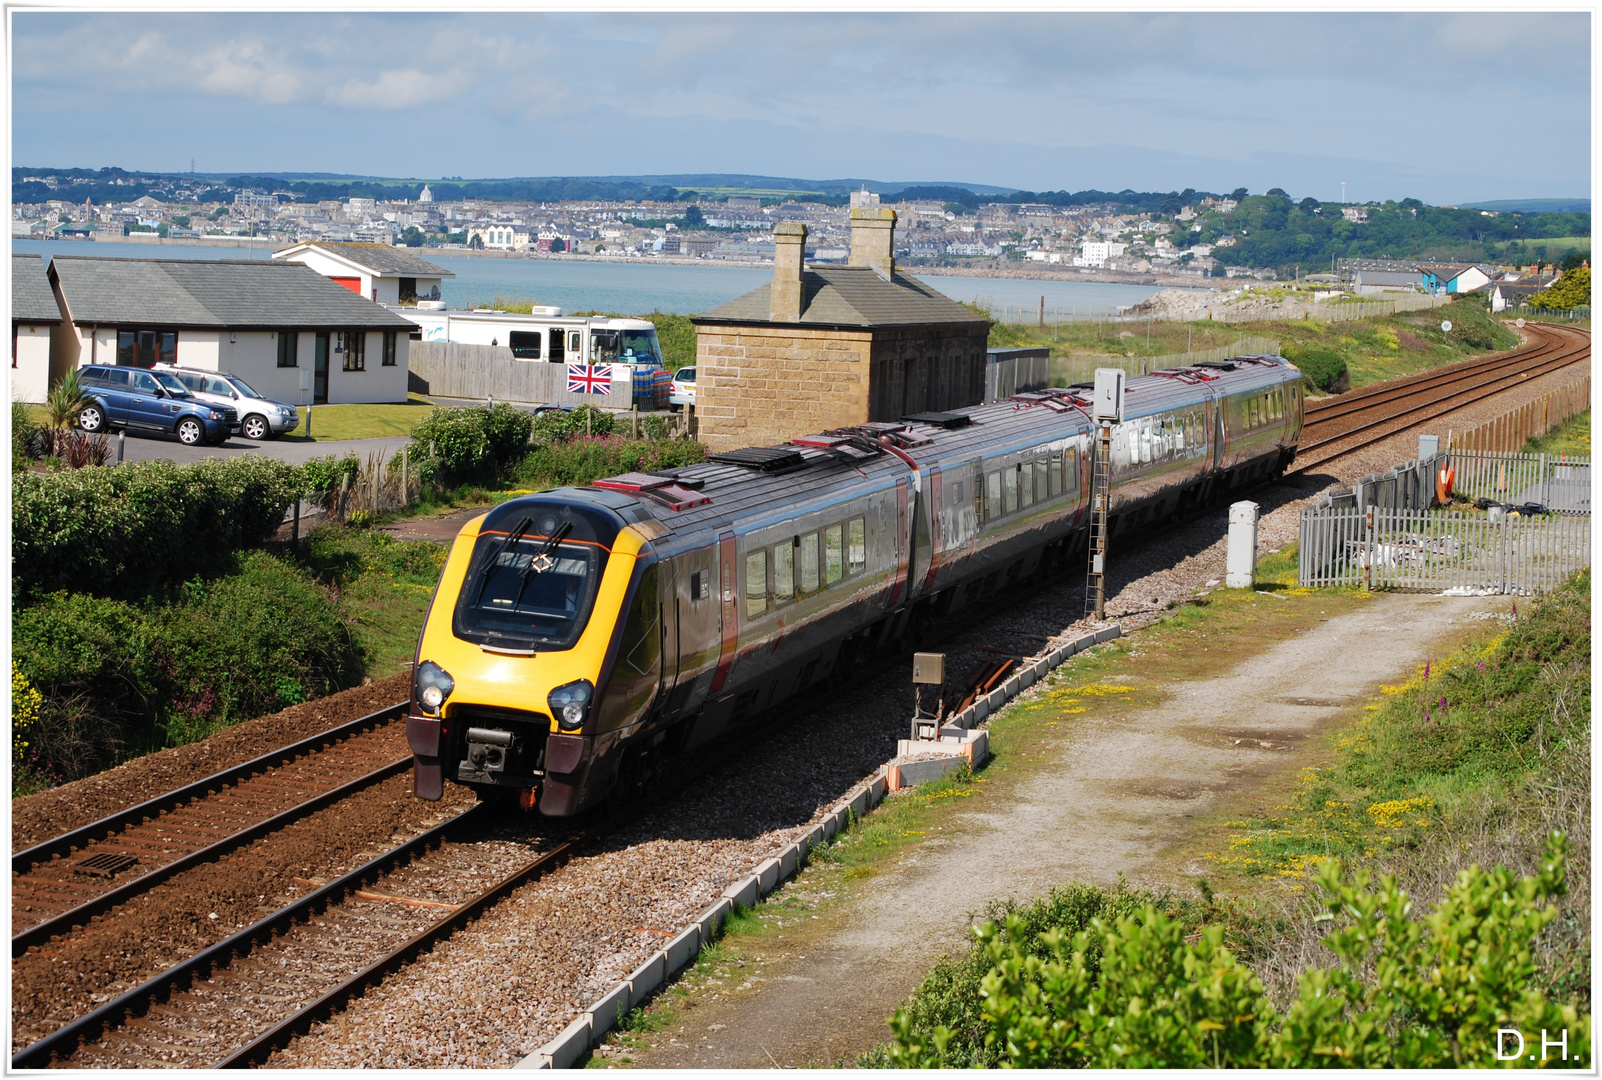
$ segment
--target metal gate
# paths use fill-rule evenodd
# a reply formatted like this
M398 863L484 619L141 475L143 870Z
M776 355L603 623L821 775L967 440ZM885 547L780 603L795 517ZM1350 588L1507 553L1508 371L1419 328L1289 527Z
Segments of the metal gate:
M1435 592L1534 594L1557 588L1571 573L1590 565L1590 520L1588 515L1519 516L1440 512L1372 507L1368 509L1303 510L1300 521L1299 584L1303 586L1341 586Z

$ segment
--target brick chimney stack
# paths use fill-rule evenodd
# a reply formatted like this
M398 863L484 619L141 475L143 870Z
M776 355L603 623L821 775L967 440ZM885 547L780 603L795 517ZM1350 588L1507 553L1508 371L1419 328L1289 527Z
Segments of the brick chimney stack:
M802 277L804 248L809 228L803 223L785 222L776 224L774 228L775 254L774 277L770 290L770 320L774 322L799 322L802 309Z
M893 238L897 215L893 209L876 205L854 207L850 212L851 236L850 265L872 267L888 280L894 276Z

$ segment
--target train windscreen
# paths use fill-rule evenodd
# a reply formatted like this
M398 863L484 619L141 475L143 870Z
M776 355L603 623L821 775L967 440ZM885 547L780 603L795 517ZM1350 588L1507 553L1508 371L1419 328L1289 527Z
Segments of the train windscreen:
M481 536L457 606L454 631L458 637L483 645L546 651L570 648L585 628L606 559L605 551L592 544L564 542L561 529L549 536L535 536L516 528L506 535Z

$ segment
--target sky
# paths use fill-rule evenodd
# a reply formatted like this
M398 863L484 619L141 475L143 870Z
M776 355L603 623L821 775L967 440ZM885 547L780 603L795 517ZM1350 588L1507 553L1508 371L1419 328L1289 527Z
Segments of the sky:
M1414 197L1436 204L1512 198L1589 196L1593 180L1590 12L1238 13L693 13L260 14L11 11L12 164L209 172L310 171L419 178L634 175L727 172L793 177L972 183L1038 190L1285 189L1297 198L1361 201Z

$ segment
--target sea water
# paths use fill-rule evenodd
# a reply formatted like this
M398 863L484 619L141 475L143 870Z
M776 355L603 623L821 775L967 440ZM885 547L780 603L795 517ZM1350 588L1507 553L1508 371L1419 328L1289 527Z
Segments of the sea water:
M442 282L442 299L453 309L487 306L498 300L560 306L565 311L599 311L617 314L698 314L771 281L772 267L586 261L465 256L421 248L404 249L455 274ZM1157 287L1078 281L994 278L927 273L920 280L956 300L980 304L1000 315L1005 308L1027 321L1044 301L1047 316L1111 309L1140 303L1158 291ZM233 247L190 245L12 239L13 252L52 255L212 260L223 259L268 260L273 244Z

